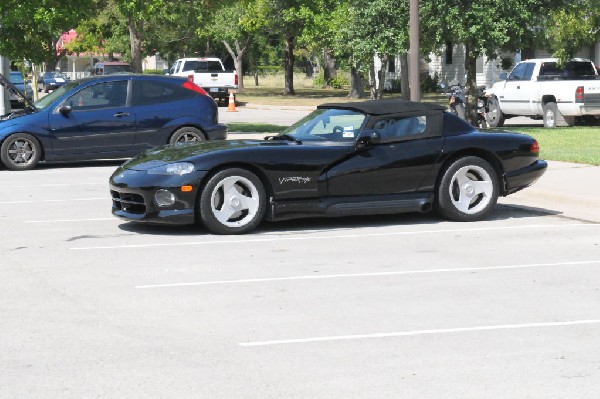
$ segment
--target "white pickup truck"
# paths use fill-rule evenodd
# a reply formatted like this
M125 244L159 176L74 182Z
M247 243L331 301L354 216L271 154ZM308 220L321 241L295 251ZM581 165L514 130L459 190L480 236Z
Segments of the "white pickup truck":
M234 90L238 88L238 77L236 71L226 70L219 58L206 58L185 58L179 59L174 63L169 71L169 75L190 77L193 76L193 82L204 89L215 99L224 101L228 99L230 90Z
M488 97L488 104L487 121L491 127L498 127L503 126L505 119L516 116L527 116L544 120L544 127L571 126L577 121L584 120L589 123L597 124L600 120L600 82L596 68L592 61L583 59L573 59L560 67L556 59L547 59L532 59L518 63L508 76L501 74L502 81L495 84L485 93Z

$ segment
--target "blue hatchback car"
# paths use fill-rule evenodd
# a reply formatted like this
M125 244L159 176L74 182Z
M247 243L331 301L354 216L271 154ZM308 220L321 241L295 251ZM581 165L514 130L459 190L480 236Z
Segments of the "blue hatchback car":
M156 146L194 141L226 139L227 135L227 126L218 123L218 108L216 103L202 88L183 78L155 75L128 75L103 76L71 81L34 103L22 98L26 108L0 117L0 158L3 165L9 170L25 170L33 168L40 162L127 158ZM0 83L15 95L19 92L7 79L0 75Z

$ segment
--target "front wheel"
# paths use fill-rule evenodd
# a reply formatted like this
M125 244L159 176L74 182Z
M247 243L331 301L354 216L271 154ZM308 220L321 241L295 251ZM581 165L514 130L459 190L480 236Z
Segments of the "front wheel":
M498 99L495 97L491 97L488 102L488 111L486 115L487 122L490 127L502 127L504 124L505 118L503 113L500 107Z
M41 157L42 150L38 140L29 134L25 133L18 133L10 136L5 139L0 148L0 158L5 167L10 170L28 170L34 168L38 163Z
M256 228L263 218L266 210L266 196L264 188L259 178L248 170L237 168L232 168L220 171L210 178L200 196L199 203L200 218L204 225L211 231L218 234L243 234Z
M446 218L458 221L473 221L481 219L488 214L496 203L499 195L498 178L495 170L488 162L481 158L472 156L468 156L457 160L445 169L436 193L436 208Z

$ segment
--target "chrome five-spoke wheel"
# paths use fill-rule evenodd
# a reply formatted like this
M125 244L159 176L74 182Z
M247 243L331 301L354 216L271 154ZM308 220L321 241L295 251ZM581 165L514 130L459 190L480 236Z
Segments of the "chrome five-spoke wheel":
M436 209L444 216L450 219L460 221L471 221L483 218L495 205L499 194L498 175L490 163L480 157L468 156L456 160L446 168L436 192Z
M200 200L200 212L201 220L209 230L221 234L238 234L252 230L261 222L266 208L265 193L261 181L253 174L247 170L234 168L224 170L214 175L209 181L202 192Z

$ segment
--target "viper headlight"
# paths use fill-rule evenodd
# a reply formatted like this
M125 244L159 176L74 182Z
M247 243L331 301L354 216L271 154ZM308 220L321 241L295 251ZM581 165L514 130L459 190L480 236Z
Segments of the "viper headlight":
M183 175L191 173L194 171L194 166L192 163L184 162L180 162L176 163L173 163L153 168L147 171L148 174L169 175Z

